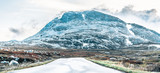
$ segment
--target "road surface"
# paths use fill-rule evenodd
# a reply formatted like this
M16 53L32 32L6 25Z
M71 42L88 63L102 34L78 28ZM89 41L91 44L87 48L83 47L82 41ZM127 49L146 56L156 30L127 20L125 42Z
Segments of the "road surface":
M11 73L122 73L122 72L109 68L104 67L89 61L83 58L60 58L62 59L58 59L50 63L40 66L30 68L19 70L14 71L12 72L8 72Z

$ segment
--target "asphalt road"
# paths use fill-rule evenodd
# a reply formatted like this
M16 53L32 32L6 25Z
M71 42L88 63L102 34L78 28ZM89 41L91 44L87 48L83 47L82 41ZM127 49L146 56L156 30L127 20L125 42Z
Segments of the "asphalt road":
M19 70L14 71L12 72L8 72L11 73L124 73L113 69L104 67L89 61L83 58L60 58L62 59L58 59L52 62L45 65L35 67Z

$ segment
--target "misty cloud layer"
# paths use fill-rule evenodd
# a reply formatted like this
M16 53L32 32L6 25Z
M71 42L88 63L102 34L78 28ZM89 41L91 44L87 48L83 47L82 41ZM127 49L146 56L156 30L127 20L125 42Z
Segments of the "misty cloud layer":
M137 11L133 10L134 6L130 5L129 6L125 6L118 14L125 15L133 15L140 18L145 21L148 22L160 22L160 18L157 14L157 10L155 9L147 10L141 11Z
M153 30L159 33L160 33L160 29L157 27L160 27L160 15L159 17L158 13L156 9L144 10L142 11L134 10L134 6L133 5L129 5L124 7L120 10L112 11L112 10L108 8L104 8L104 6L102 5L96 8L93 9L98 10L99 10L105 13L110 14L119 18L123 20L128 23L135 23L143 26Z

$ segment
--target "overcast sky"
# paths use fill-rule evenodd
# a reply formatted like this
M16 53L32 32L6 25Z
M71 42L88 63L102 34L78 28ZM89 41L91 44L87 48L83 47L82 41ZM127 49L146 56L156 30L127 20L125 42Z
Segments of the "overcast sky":
M158 28L160 25L160 20L159 16L160 12L160 1L158 0L0 0L0 41L18 40L22 40L28 37L33 35L39 31L42 28L50 21L59 14L63 12L64 11L75 11L86 10L90 10L94 8L98 8L102 9L104 8L109 10L107 11L114 15L119 17L125 21L129 23L130 22L132 22L140 24L150 28L158 32L160 32L160 31ZM148 16L148 18L144 18L143 16ZM125 18L124 16L125 14Z

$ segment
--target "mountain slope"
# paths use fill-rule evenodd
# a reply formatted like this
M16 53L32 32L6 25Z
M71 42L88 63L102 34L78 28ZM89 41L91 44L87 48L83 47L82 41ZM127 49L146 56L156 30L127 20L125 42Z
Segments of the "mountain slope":
M72 11L64 13L61 17L57 17L46 25L42 30L33 36L29 37L22 42L26 42L30 44L31 45L35 45L45 47L59 48L74 49L115 49L120 48L126 46L139 44L148 43L160 43L160 34L146 28L138 25L136 24L127 23L120 19L116 17L102 13L97 11L92 10L90 11L74 12Z

